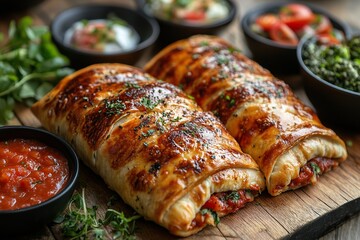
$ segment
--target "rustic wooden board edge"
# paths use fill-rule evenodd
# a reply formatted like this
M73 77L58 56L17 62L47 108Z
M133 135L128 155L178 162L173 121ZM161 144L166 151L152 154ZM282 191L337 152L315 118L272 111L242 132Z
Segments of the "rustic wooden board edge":
M295 231L284 238L284 240L291 239L316 239L320 237L329 232L339 225L343 221L360 212L360 198L358 198L348 202L321 216L307 223Z

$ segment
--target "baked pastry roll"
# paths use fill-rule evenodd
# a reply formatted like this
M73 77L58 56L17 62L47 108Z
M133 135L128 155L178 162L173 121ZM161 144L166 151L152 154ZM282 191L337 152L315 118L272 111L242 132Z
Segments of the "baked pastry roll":
M176 85L195 98L198 104L206 111L212 111L225 125L231 134L235 137L243 151L251 155L258 164L265 176L268 192L274 196L290 189L295 189L310 183L315 183L319 175L330 170L346 159L347 154L344 142L331 130L323 126L314 112L297 98L286 83L277 79L268 71L242 54L229 43L218 37L200 35L176 42L168 46L151 59L145 66L145 71L157 78Z
M43 98L32 106L32 110L45 128L61 136L73 145L80 158L131 206L141 215L163 226L175 235L188 236L201 230L208 224L215 225L219 217L236 211L265 189L265 180L257 165L249 155L243 153L235 139L229 134L219 120L210 113L203 112L195 102L179 89L168 83L158 81L136 68L120 64L97 64L80 70L65 78L50 92Z

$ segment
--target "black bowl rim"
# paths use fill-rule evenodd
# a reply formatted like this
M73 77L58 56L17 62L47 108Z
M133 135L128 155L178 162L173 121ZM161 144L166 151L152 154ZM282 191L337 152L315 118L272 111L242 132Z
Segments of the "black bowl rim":
M296 50L297 46L281 44L259 35L252 31L248 23L249 19L254 15L256 15L261 12L269 12L269 9L278 8L282 6L287 4L294 3L302 4L307 6L316 13L322 14L328 17L332 22L335 22L344 29L338 29L344 32L345 38L349 37L351 33L350 27L348 24L334 16L334 15L320 7L310 3L301 1L278 1L274 2L269 2L260 4L247 12L242 18L240 15L241 21L241 26L243 31L252 38L258 41L271 46L279 48L292 50Z
M187 28L191 30L211 29L216 28L227 25L228 24L233 21L237 13L237 6L234 2L234 0L225 0L229 5L229 9L230 11L227 17L223 18L211 23L205 24L195 24L183 22L178 22L168 21L161 18L156 17L156 16L149 13L147 12L149 11L144 10L145 8L146 3L142 0L136 0L137 5L139 10L141 11L148 16L153 18L157 20L159 23L164 24L171 26L183 28Z
M0 216L3 215L14 214L18 214L26 212L30 212L33 210L41 208L54 202L58 200L64 196L69 190L73 189L77 181L79 174L79 160L77 155L71 146L64 140L58 136L46 130L34 127L18 125L9 125L0 127L0 132L6 129L7 130L19 131L23 130L31 132L37 132L41 134L46 135L54 139L61 144L64 148L63 150L57 149L61 152L68 152L72 160L67 160L73 162L74 168L70 178L63 189L54 196L38 204L18 209L10 210L0 210ZM30 137L24 137L27 138L32 138ZM40 141L42 140L37 140Z
M297 47L297 58L300 65L303 70L313 78L320 82L321 83L327 86L337 90L337 91L351 95L360 97L360 93L350 90L340 87L325 80L321 78L317 75L312 72L306 65L303 61L302 55L302 51L305 45L310 41L314 41L316 40L316 36L308 36L301 39Z
M99 57L97 56L106 57L112 57L121 55L125 55L138 52L154 44L158 37L160 33L160 27L157 21L138 10L122 5L94 3L86 3L70 7L58 13L52 21L50 25L50 29L52 36L58 44L62 45L66 49L85 56L94 57ZM61 39L58 39L59 35L54 33L54 26L59 23L58 21L62 15L68 13L66 12L74 11L78 9L88 9L91 8L106 8L119 9L130 12L142 18L149 23L152 29L152 33L150 37L141 42L133 49L125 51L117 51L113 53L102 53L87 51L83 51L64 43Z

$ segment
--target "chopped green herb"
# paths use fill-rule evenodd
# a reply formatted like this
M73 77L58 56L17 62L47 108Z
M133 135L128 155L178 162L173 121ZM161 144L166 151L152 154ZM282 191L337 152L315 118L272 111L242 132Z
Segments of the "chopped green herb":
M141 100L140 104L141 102L141 106L142 104L145 108L149 109L153 109L157 106L159 102L155 102L151 101L152 100L146 97L143 97Z
M220 222L220 219L217 213L214 211L213 210L204 208L205 209L201 209L200 213L203 215L205 215L209 214L213 217L214 221L214 222L217 226Z
M235 99L231 99L229 103L229 107L231 107L235 105Z
M127 88L136 88L137 89L141 87L136 83L126 82L125 85Z
M186 122L184 125L184 127L183 132L188 134L194 137L195 137L196 133L202 132L201 131L202 129L197 125L194 123L190 122Z
M228 57L222 54L218 54L217 56L216 54L216 59L218 64L226 64L230 62L228 61L230 61Z
M240 196L238 192L236 191L234 191L232 192L224 198L226 199L224 200L232 200L230 201L235 202L239 200L240 198Z
M106 115L109 116L115 115L121 113L126 107L126 106L122 101L117 99L117 100L110 101L107 99L106 98L105 103Z
M176 118L169 120L172 122L177 122L181 120L182 118L179 116L176 117Z
M141 140L141 139L149 137L154 134L156 130L152 129L149 129L148 131L144 133L145 132L142 132L140 138L139 136L140 140Z
M312 169L314 174L317 175L319 175L321 173L321 169L320 168L316 163L312 162L310 162L310 165Z
M209 46L209 42L207 41L201 41L200 44L200 46Z

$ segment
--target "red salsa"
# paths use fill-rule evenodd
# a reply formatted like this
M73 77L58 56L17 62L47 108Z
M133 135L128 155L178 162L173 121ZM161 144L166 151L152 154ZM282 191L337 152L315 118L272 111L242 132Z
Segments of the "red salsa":
M41 203L52 197L62 190L69 178L69 172L67 160L59 151L42 143L35 140L25 139L11 139L13 140L0 141L0 210L10 210L24 208Z

